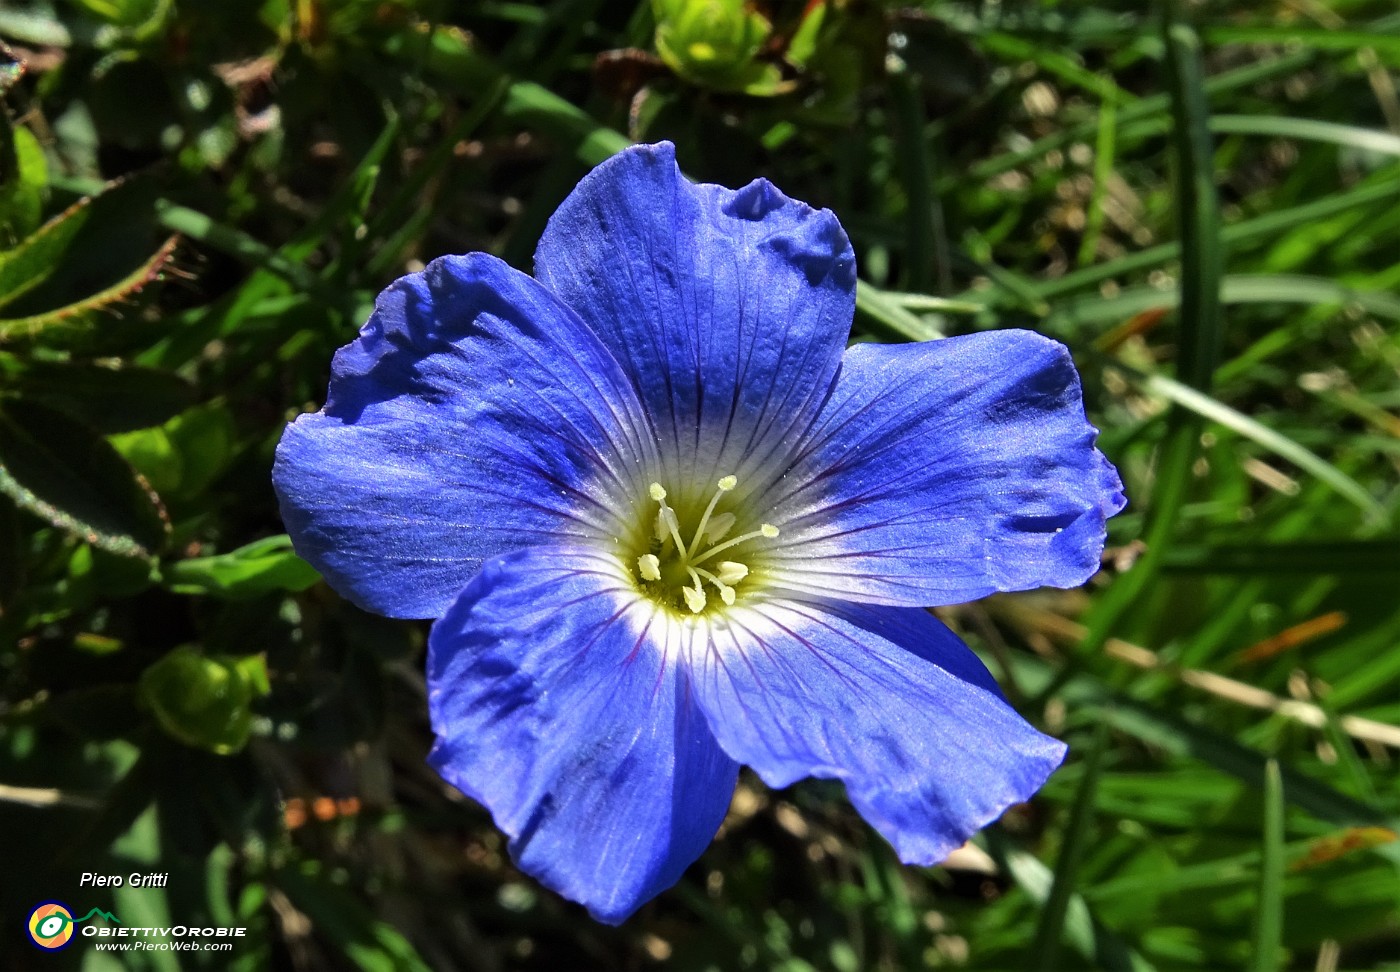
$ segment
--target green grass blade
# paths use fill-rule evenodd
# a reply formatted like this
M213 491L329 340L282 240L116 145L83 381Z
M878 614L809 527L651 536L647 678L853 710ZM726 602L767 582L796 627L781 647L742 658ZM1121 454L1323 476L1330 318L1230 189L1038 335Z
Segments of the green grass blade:
M1282 967L1280 963L1283 929L1284 829L1284 798L1282 778L1277 760L1269 759L1265 767L1263 792L1264 797L1263 849L1255 923L1253 957L1251 972L1273 972Z
M1173 118L1173 160L1177 175L1178 221L1180 228L1183 269L1181 277L1177 369L1181 388L1209 390L1221 349L1220 281L1223 274L1224 255L1221 243L1219 204L1213 181L1213 152L1209 132L1199 41L1189 27L1169 18L1163 23ZM1198 450L1198 418L1178 410L1172 413L1166 441L1162 447L1144 535L1146 553L1112 587L1088 618L1088 632L1078 651L1081 658L1095 656L1122 615L1135 603L1157 575L1160 559L1170 548L1191 483L1191 467Z
M1222 134L1245 134L1328 142L1385 154L1400 156L1400 137L1387 132L1311 119L1252 115L1216 115L1211 122L1212 131Z
M1107 723L1099 722L1091 746L1085 758L1083 776L1077 789L1050 888L1038 920L1028 968L1042 972L1054 972L1058 967L1058 955L1071 897L1075 891L1077 870L1089 835L1101 766L1108 741Z
M1224 253L1221 241L1219 203L1214 184L1213 167L1214 154L1209 127L1209 114L1203 83L1200 42L1192 29L1182 22L1166 24L1165 36L1173 121L1172 142L1177 181L1178 220L1180 228L1182 260L1177 379L1197 390L1209 391L1219 359L1223 337L1220 309L1220 280L1223 275Z
M1118 972L1151 972L1153 966L1118 937L1095 921L1084 897L1072 892L1068 895L1063 929L1065 941L1095 968ZM1054 878L1050 869L1032 854L1014 845L997 826L982 831L988 851L998 864L1034 902L1044 903L1050 893Z
M1193 757L1251 786L1261 787L1264 782L1266 758L1225 735L1176 715L1112 692L1088 677L1078 677L1066 685L1065 696L1082 704L1103 704L1103 718L1124 733L1175 755ZM1346 827L1367 826L1396 827L1396 821L1382 810L1342 793L1325 783L1299 771L1279 767L1286 786L1284 792L1287 802L1324 821ZM1376 847L1376 852L1400 861L1400 842Z
M1095 141L1093 175L1094 183L1086 214L1086 226L1076 262L1081 268L1090 265L1093 261L1098 248L1105 216L1105 202L1109 181L1114 172L1116 152L1117 110L1114 102L1110 100L1104 102L1100 110L1099 126Z
M1360 509L1374 526L1385 524L1390 520L1386 508L1374 498L1354 479L1304 446L1212 397L1165 376L1145 374L1117 362L1110 365L1148 391L1159 395L1207 419L1218 423L1310 473Z
M924 311L953 314L979 314L987 308L981 303L957 300L927 294L892 291L883 291L883 297L905 309L913 312Z
M905 71L890 75L888 89L891 101L900 173L906 197L905 229L906 235L905 284L911 291L931 290L935 260L934 249L934 213L937 203L932 190L932 167L925 135L925 118L922 97L913 78Z
M964 178L982 181L1042 158L1050 151L1094 137L1098 127L1098 121L1090 121L1039 139L1024 148L985 160L972 166ZM1317 56L1316 52L1305 48L1276 58L1249 64L1217 75L1205 81L1206 92L1213 96L1248 87L1273 78L1290 74L1310 64ZM1170 106L1167 95L1153 95L1124 106L1119 113L1118 124L1123 126L1165 114ZM940 189L951 188L958 180L950 178L948 187L940 185Z
M1137 100L1134 95L1120 87L1110 78L1086 69L1074 58L1058 50L1025 38L998 31L988 31L977 35L978 44L984 49L1010 62L1030 61L1046 72L1093 95L1106 103L1127 103Z
M858 281L856 293L856 311L865 315L882 329L893 335L912 341L922 341L940 338L945 335L938 327L908 310L905 306L880 289L863 281Z
M1289 274L1240 274L1225 276L1221 288L1221 301L1224 305L1251 304L1354 305L1371 314L1400 322L1400 297L1382 291L1362 290L1328 278ZM1070 325L1086 325L1116 324L1149 310L1170 309L1179 306L1180 292L1146 286L1127 289L1111 297L1095 295L1061 303L1046 321L1046 327L1052 330ZM1221 366L1219 378L1223 381L1226 364Z
M1367 30L1315 28L1288 25L1284 26L1218 26L1205 29L1207 38L1214 44L1301 44L1315 50L1353 51L1360 48L1371 48L1393 57L1400 57L1400 36L1382 34Z
M1178 546L1167 554L1163 563L1164 569L1180 573L1263 575L1300 573L1315 574L1361 574L1400 573L1400 544L1393 539L1349 541L1242 544L1199 544Z
M1388 169L1377 173L1351 189L1226 226L1221 231L1222 243L1227 247L1275 236L1284 231L1354 209L1381 203L1393 203L1396 196L1396 170ZM1177 243L1164 243L1036 285L1036 296L1045 299L1089 288L1107 280L1156 267L1177 258L1181 252Z
M312 272L243 231L222 224L205 214L164 200L156 202L158 218L164 227L226 254L251 267L263 268L283 278L300 291L315 292L320 289L320 282Z

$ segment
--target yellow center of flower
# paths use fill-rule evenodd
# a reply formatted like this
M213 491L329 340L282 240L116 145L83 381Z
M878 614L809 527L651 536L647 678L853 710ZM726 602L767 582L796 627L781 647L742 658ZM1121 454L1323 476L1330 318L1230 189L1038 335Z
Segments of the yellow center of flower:
M646 594L659 603L694 614L704 613L714 593L725 606L734 604L746 579L750 577L754 556L762 549L754 547L754 541L771 540L780 535L777 526L764 522L755 530L732 536L739 517L734 510L722 510L727 495L738 485L735 475L721 477L713 494L697 519L685 505L672 506L666 489L659 483L650 483L649 496L658 507L645 543L646 551L636 556L635 566Z

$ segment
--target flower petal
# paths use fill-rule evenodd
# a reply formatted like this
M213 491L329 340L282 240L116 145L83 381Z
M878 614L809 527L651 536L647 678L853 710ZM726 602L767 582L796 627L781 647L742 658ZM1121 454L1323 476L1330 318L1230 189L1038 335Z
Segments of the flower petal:
M1094 446L1096 431L1085 419L1078 375L1064 345L1028 331L1004 330L903 346L856 345L847 352L836 388L783 484L772 495L783 538L774 549L773 581L796 589L878 603L918 606L964 602L997 591L1079 586L1097 570L1105 536L1105 520L1125 505L1117 472Z
M841 779L856 809L889 840L905 863L935 864L1014 803L1028 800L1063 759L1065 745L1034 730L1007 705L983 665L953 634L927 611L836 602L781 601L731 610L724 625L712 624L709 645L697 638L686 655L697 698L719 743L729 755L753 768L769 784L779 788L807 776Z
M644 604L614 559L565 547L540 547L489 562L432 630L429 645L430 714L438 739L429 759L448 781L489 808L520 867L565 896L585 904L596 919L618 924L640 905L675 882L711 841L729 805L738 768L719 748L692 700L690 684L667 642L669 626Z
M384 291L358 339L336 353L326 408L298 418L286 431L277 450L274 478L285 522L298 553L319 569L336 589L363 608L396 617L436 617L444 611L486 557L552 539L615 536L617 531L616 495L643 495L637 458L652 456L654 438L620 366L580 319L531 278L482 253L436 260L424 272L404 277Z
M633 146L609 160L585 177L552 217L536 251L536 276L587 321L627 369L657 426L666 476L675 482L711 482L719 475L737 474L741 491L790 447L794 428L800 433L817 414L835 375L854 312L855 265L849 242L834 215L789 199L762 178L737 191L686 181L675 165L672 145Z

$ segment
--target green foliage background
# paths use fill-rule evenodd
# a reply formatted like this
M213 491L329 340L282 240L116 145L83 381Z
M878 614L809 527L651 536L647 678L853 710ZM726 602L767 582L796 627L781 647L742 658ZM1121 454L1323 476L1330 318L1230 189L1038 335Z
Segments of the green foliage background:
M250 928L233 953L128 953L129 968L444 969L1367 969L1400 967L1400 528L1400 18L1385 0L1251 0L1245 3L810 3L374 0L6 0L0 17L0 430L0 966L112 968L117 959L84 943L44 956L26 942L23 917L41 899L112 910L125 924L227 924ZM1015 808L942 868L904 869L831 786L808 783L774 794L746 775L719 839L682 881L618 930L603 927L513 870L487 815L428 770L422 626L368 617L336 597L289 549L269 482L272 452L286 420L321 403L331 354L352 336L385 283L442 253L488 250L525 269L544 221L585 170L631 140L673 139L689 176L736 186L764 174L793 196L834 209L854 239L862 274L856 339L901 342L1006 325L1034 327L1074 350L1103 447L1124 473L1131 507L1113 521L1104 571L1082 591L1002 596L940 612L982 653L1021 712L1071 743L1071 759L1031 804ZM167 889L78 889L79 872L169 872Z

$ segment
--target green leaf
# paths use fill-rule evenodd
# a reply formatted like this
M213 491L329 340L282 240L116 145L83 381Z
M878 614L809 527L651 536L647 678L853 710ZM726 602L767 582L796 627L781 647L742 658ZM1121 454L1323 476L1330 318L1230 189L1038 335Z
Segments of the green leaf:
M158 498L108 442L84 424L45 406L17 398L0 403L0 491L21 507L95 546L125 556L148 557L164 544L169 526Z
M173 8L173 0L72 0L98 18L114 26L122 28L125 34L138 41L150 39L160 33Z
M39 225L42 211L43 193L47 183L47 163L37 138L25 127L12 128L4 112L0 110L0 247L8 247L30 235Z
M827 24L828 4L823 3L814 5L809 4L803 14L797 28L793 33L788 43L784 56L789 63L800 68L805 66L817 55L824 25Z
M23 359L0 352L0 385L8 392L68 413L104 433L115 433L159 425L193 403L195 389L188 382L170 373L148 368L79 362L61 362Z
M321 579L317 571L293 552L289 536L280 535L260 540L225 554L179 561L165 568L162 578L166 587L178 594L204 594L231 600L251 598L275 591L302 591Z
M406 938L388 924L377 919L358 898L333 882L318 862L308 862L283 868L277 872L275 880L290 901L311 920L320 935L335 949L343 955L348 965L369 972L428 972L429 967Z
M7 305L45 281L59 264L68 248L91 214L92 197L81 199L15 246L0 253L0 307Z
M179 238L171 237L149 258L136 269L114 284L88 297L59 308L22 318L0 320L0 344L9 341L36 341L55 349L79 346L95 337L103 337L103 325L114 322L117 308L132 299L150 284L158 280L174 254Z
M533 82L511 80L502 101L501 113L510 123L536 128L569 149L578 161L593 167L632 143L626 136L600 123L589 114L548 88ZM434 29L426 39L398 32L385 40L384 49L389 56L410 66L414 72L424 74L448 89L474 97L492 88L505 74L504 70L482 51L470 35L458 28L443 26Z
M233 257L250 266L263 268L280 276L300 290L315 293L321 290L321 284L316 275L299 263L240 230L222 224L203 213L159 199L155 205L161 224L167 229L209 246Z
M212 402L186 411L163 426L171 441L182 457L182 476L180 491L182 495L195 495L205 490L228 466L237 445L237 433L232 416L227 406L221 402Z
M111 442L152 484L159 493L172 497L187 497L197 495L209 486L224 470L232 457L236 436L232 418L224 404L216 402L190 409L157 428L149 428L113 436Z
M168 734L186 744L225 755L242 749L250 735L252 720L251 703L259 696L267 694L268 684L265 665L260 655L237 658L225 656L205 656L189 645L173 650L146 670L140 678L141 696Z

